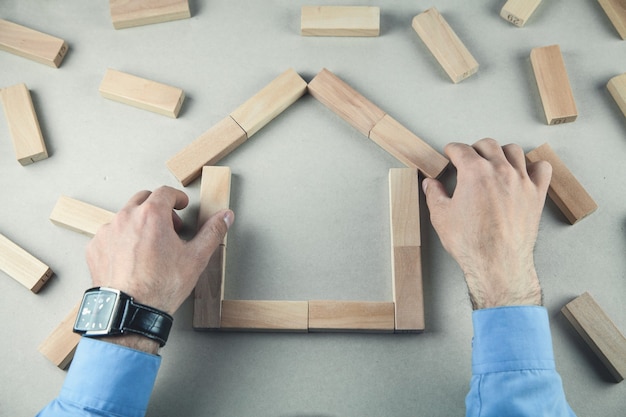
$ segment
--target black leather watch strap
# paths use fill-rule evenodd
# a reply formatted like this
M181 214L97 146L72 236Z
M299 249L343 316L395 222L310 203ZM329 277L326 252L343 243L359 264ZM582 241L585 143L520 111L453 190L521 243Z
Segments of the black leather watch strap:
M173 317L164 312L142 304L136 303L132 300L128 300L124 316L121 321L120 328L123 333L129 332L139 334L152 339L158 341L161 347L164 346L168 338L173 322Z

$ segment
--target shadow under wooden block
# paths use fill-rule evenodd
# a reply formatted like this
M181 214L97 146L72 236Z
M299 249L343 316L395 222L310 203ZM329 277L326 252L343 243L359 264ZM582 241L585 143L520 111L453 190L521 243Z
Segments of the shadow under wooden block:
M310 332L333 331L374 332L382 332L393 333L395 328L394 309L394 302L340 301L309 301L309 320L308 327Z
M61 369L66 369L69 365L73 357L81 337L80 335L73 332L73 328L81 303L80 301L59 325L53 331L39 347L38 351L54 364Z
M380 32L380 11L379 7L362 6L302 6L301 11L301 36L363 36L367 37L378 36Z
M45 264L0 233L0 270L7 274L34 293L37 293L53 275L52 270Z
M0 19L0 49L14 54L55 68L59 67L68 50L68 46L64 40L5 20Z
M308 332L308 302L304 301L267 301L245 300L223 300L222 305L221 330L258 331L287 332Z
M564 306L561 311L572 325L603 363L617 382L621 382L626 376L626 339L620 331L587 291L575 299Z
M115 215L114 213L83 202L62 195L58 200L50 216L50 220L57 225L88 236L93 237L102 225L110 223Z
M110 0L109 3L112 22L115 29L121 29L182 19L191 17L188 0L161 0L157 1L151 0Z

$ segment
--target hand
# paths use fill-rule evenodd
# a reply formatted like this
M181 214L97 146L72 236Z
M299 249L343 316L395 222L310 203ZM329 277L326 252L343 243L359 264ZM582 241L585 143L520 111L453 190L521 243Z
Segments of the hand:
M542 161L527 165L523 151L519 146L510 144L502 147L493 139L484 139L471 146L455 143L446 146L445 152L457 169L457 185L451 198L447 194L442 184L435 179L424 179L423 184L432 223L441 240L444 247L454 258L463 270L474 309L511 305L542 305L541 290L534 265L533 252L538 232L539 222L552 172L550 164Z

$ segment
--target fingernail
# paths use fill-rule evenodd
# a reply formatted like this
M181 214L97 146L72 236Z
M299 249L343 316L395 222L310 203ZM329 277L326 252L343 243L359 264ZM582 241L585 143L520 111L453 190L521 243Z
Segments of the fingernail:
M234 220L234 213L231 211L226 212L226 213L224 217L224 221L228 229L231 226Z
M425 194L427 192L428 184L428 179L424 179L422 182L422 188Z

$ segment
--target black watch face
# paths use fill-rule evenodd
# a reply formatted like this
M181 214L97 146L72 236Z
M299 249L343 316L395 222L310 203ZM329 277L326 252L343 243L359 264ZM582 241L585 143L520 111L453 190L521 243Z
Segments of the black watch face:
M85 295L76 321L75 328L77 331L92 332L106 332L110 329L113 313L118 297L117 293L106 291L99 291L97 292L89 293Z

